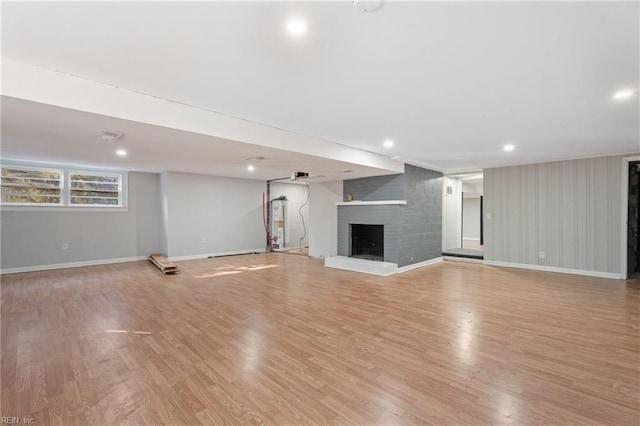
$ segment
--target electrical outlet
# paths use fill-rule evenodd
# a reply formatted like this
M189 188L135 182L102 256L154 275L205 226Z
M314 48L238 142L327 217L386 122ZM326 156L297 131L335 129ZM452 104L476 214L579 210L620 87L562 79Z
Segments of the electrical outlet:
M206 243L206 238L203 237L201 240L201 243L204 244Z
M65 242L65 243L62 244L62 250L68 250L69 246L69 244Z
M544 259L545 257L545 253L546 252L543 251L539 252L539 257L540 259Z

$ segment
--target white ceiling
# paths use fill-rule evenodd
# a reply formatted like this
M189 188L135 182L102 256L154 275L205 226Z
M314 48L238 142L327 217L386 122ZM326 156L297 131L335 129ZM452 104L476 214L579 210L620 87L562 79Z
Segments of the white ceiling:
M376 152L450 172L514 164L640 151L638 96L624 102L611 100L615 90L639 87L639 2L388 2L375 13L360 13L347 0L335 2L105 3L2 3L2 57L172 100L315 137ZM294 38L284 28L291 16L306 19L310 32ZM189 143L166 144L167 155L191 150ZM389 137L397 142L393 150L382 149L382 142ZM506 154L500 148L509 141L517 148ZM202 159L198 156L183 155L185 163ZM163 162L159 156L148 155L148 162Z
M310 173L311 182L331 181L386 174L384 170L251 144L237 142L204 135L37 103L2 96L2 158L25 162L43 162L64 165L83 165L87 167L154 172L172 171L266 180L287 177L291 171L302 171ZM102 129L116 129L126 134L118 141L104 141L101 137ZM115 155L116 149L126 149L127 156L122 158ZM250 164L256 167L252 173L246 169ZM259 156L266 157L262 160L251 159Z

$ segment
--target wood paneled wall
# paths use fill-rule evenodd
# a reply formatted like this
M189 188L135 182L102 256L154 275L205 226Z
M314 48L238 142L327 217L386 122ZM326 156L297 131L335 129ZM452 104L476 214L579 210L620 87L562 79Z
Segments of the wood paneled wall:
M621 273L621 218L622 156L604 157L489 169L484 170L485 259L488 260L611 273ZM539 252L545 252L545 257L540 259Z

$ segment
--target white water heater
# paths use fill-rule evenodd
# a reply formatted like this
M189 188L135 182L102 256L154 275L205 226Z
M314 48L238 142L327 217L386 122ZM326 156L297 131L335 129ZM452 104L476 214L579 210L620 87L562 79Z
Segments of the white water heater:
M287 199L276 199L271 201L271 227L272 249L275 250L285 250L285 225L286 217Z

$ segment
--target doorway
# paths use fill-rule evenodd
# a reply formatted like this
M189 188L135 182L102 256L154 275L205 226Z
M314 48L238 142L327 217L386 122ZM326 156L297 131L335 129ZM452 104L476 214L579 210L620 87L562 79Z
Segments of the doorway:
M483 219L482 215L483 203L483 172L472 172L462 174L445 176L444 180L443 203L443 256L482 260L484 255Z
M640 279L640 161L629 162L628 179L628 200L627 233L627 279Z
M463 249L483 251L483 229L482 212L483 196L479 193L472 193L464 192L462 195L462 240L461 244Z

